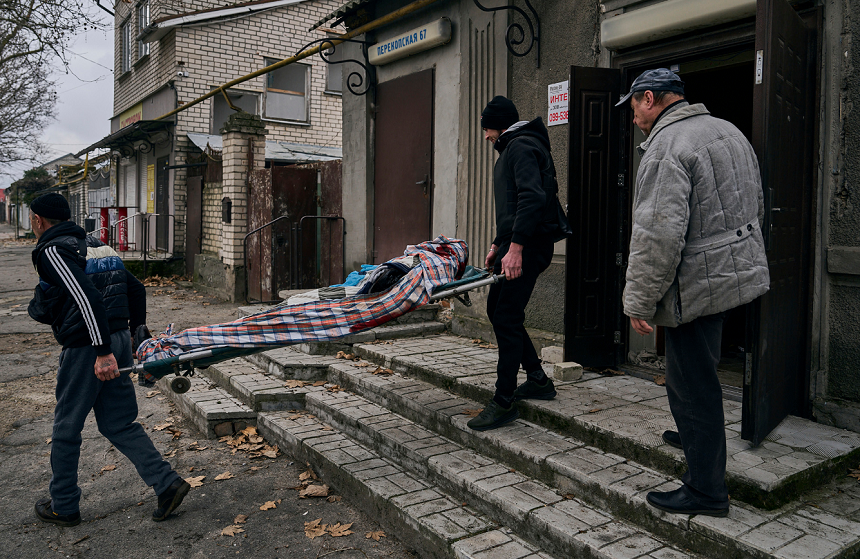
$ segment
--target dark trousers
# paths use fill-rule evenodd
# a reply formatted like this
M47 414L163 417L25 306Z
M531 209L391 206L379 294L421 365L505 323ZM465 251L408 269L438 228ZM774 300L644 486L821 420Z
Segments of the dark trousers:
M522 277L512 280L505 280L490 287L486 311L493 327L499 349L496 389L494 400L507 407L511 404L517 384L517 373L521 365L533 380L541 381L545 378L538 355L524 326L525 310L535 286L538 277L550 264L553 252L553 244L547 241L523 247ZM505 245L500 249L494 265L495 274L501 272L501 261L510 245Z
M714 315L705 316L674 328L665 328L666 352L666 385L669 403L682 443L688 467L682 479L685 489L692 498L707 506L725 506L728 502L728 492L725 482L726 460L726 444L722 390L717 374L719 360L724 313Z
M95 347L64 348L60 356L56 392L57 404L55 411L51 448L52 478L50 484L53 511L62 515L78 513L81 491L77 483L83 426L91 409L94 413L99 431L133 463L142 479L159 494L166 490L179 476L154 446L141 425L135 421L138 411L134 385L127 372L110 381L102 382L93 374L96 357ZM111 334L111 348L120 368L132 365L130 333L127 329Z

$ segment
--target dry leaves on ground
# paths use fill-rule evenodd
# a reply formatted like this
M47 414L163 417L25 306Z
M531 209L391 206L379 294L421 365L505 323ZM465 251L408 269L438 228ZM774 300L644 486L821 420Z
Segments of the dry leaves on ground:
M328 524L320 524L321 518L316 519L310 522L304 522L306 536L310 539L325 535Z
M116 469L116 465L115 464L111 464L106 466L105 466L101 469L101 473L102 473L115 470Z
M300 474L299 477L300 481L313 480L317 480L319 479L311 467L309 463L306 463L308 469Z
M342 351L340 351L334 356L338 359L343 359L353 361L359 361L362 359L361 358L352 353L346 353Z
M153 427L153 431L161 431L169 428L172 427L172 423L162 423L164 424L157 425Z
M250 426L233 436L228 436L222 437L218 440L225 443L232 448L231 453L234 454L239 451L246 452L250 458L266 457L269 458L276 458L279 451L277 445L273 446L267 444L263 438L257 432L256 427Z
M848 476L857 479L859 483L860 481L860 465L858 465L858 469L849 469L849 473Z
M215 477L215 480L218 481L230 479L235 477L231 472L227 471L226 471L221 474Z
M286 419L293 420L303 418L314 419L316 416L310 413L305 410L300 410L291 415Z
M194 451L202 451L208 449L208 446L203 446L201 447L197 441L194 441L188 445L187 450Z
M473 418L478 416L483 410L484 409L467 409L469 408L462 410L461 414L468 416Z
M384 375L389 375L394 374L394 371L380 366L375 369L372 374L377 375L381 374Z
M366 538L367 539L374 539L372 540L379 542L381 537L386 537L384 531L380 530L376 531L367 532L365 536Z
M326 498L327 501L332 503L336 502L340 502L342 500L342 496L337 495L333 495Z
M664 375L655 375L654 380L655 384L660 385L658 386L663 386L666 384L666 380Z
M192 488L201 487L206 476L201 476L186 478L185 480Z
M343 391L345 390L338 385L333 385L332 386L328 386L327 385L326 390L333 393Z
M310 383L306 381L291 379L284 381L284 386L288 388L301 388L305 386Z
M601 409L603 408L593 408L595 409L588 410L587 414L588 413L596 413L603 410Z
M320 498L328 496L329 488L327 485L309 485L303 489L299 493L299 498L311 498L315 497Z
M152 390L148 392L147 391L146 398L151 398L157 395L161 394L162 393L158 390Z
M248 516L247 515L239 514L234 519L233 525L234 524L242 524L246 522L248 518Z
M259 507L259 510L264 511L277 508L277 504L281 502L280 498L278 501L268 501Z
M174 457L177 451L176 449L172 449L172 450L168 452L163 454L163 458L165 458L165 459Z
M482 340L478 339L474 339L473 338L472 343L478 345L479 348L486 349L496 349L499 347L498 346Z
M333 537L340 537L349 535L355 533L349 529L353 523L344 524L342 525L339 523L335 525L328 528L328 533Z
M176 286L176 281L190 281L190 278L182 276L174 275L167 277L163 277L158 275L154 275L144 279L142 283L144 286L151 287L157 287Z
M225 528L221 531L221 536L227 536L232 537L236 535L245 531L241 526L236 525L232 525Z

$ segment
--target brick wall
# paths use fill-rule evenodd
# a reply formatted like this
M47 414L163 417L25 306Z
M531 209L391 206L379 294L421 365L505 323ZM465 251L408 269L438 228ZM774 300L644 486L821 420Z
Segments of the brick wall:
M223 195L223 189L221 181L216 183L206 183L203 190L202 211L202 253L220 257L222 246L222 223L221 202Z

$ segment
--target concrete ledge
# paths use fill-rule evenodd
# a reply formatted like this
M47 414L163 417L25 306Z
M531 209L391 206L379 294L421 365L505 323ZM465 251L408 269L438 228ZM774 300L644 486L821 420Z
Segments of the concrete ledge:
M827 268L829 273L836 274L841 274L860 275L860 247L851 247L837 246L827 248Z
M240 431L249 425L256 425L257 414L250 408L220 388L211 386L208 380L199 376L190 377L191 383L191 389L183 394L176 394L169 388L169 381L174 377L170 376L158 380L157 387L174 402L183 414L190 419L207 438L212 439L231 434Z

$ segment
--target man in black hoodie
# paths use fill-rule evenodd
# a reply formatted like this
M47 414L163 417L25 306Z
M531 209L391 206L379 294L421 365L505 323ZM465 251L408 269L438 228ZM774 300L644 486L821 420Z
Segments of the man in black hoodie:
M136 419L137 407L135 390L128 373L120 374L118 369L133 364L129 321L133 328L145 323L145 288L124 267L118 255L109 247L87 236L82 228L70 221L70 207L63 196L51 192L36 199L30 204L32 228L38 239L32 261L41 280L27 311L34 320L51 325L55 338L64 347L60 356L56 392L57 403L52 434L50 498L38 500L34 511L40 520L61 526L76 526L81 520L79 505L81 491L76 481L84 423L90 411L94 411L99 431L134 464L144 481L154 489L158 497L158 507L153 514L153 520L162 521L180 504L190 487L162 457Z
M491 287L488 298L487 310L499 347L495 396L477 417L468 422L470 428L480 431L493 429L516 419L519 413L513 403L528 398L550 400L556 395L553 383L545 374L535 348L524 327L525 310L539 275L548 268L552 258L554 243L565 237L569 228L557 198L557 185L547 129L539 117L530 122L520 121L517 109L511 101L501 96L495 96L480 115L485 137L500 154L494 168L494 195L496 214L496 236L485 259L485 266L505 275L504 281ZM521 364L527 375L527 381L517 388L517 374Z

